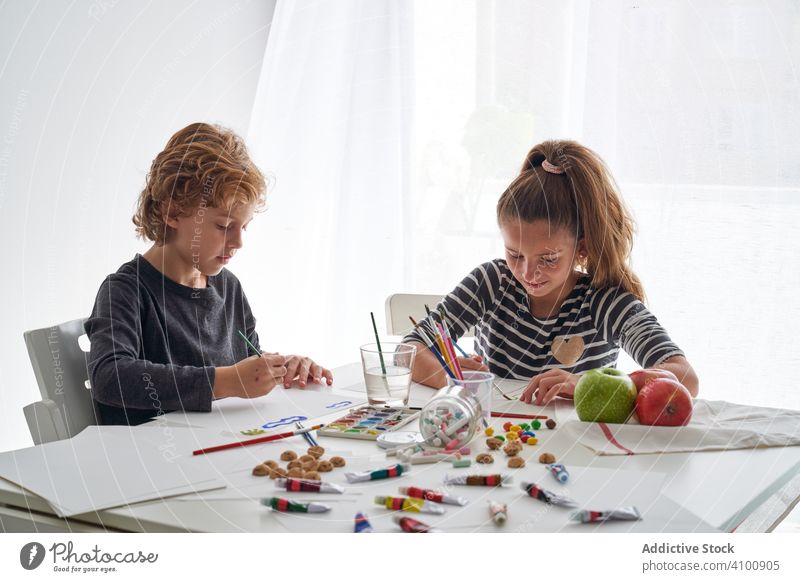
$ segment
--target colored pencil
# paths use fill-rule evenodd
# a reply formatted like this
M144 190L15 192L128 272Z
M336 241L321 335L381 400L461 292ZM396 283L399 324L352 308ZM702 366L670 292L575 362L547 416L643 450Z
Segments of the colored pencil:
M550 417L543 415L531 415L515 413L492 412L490 417L497 418L508 418L531 419L538 419L545 420Z
M386 369L381 346L378 332L373 312L370 312L370 314L376 342L381 365L382 373L386 375Z
M442 356L424 329L415 321L413 317L409 316L409 318L419 332L424 341L424 342L437 359L444 370L451 378L455 378L455 374L450 370Z
M305 429L260 437L243 441L239 441L197 450L193 451L193 456L210 453L239 447L243 447L255 444L270 442L287 438L316 430L325 426L321 424Z

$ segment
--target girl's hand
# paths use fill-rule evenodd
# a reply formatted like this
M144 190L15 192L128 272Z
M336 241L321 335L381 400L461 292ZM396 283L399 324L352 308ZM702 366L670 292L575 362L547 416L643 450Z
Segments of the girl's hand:
M291 388L294 381L297 381L300 387L304 388L306 384L312 382L316 384L321 384L324 377L328 386L331 385L333 381L332 373L327 369L323 368L307 357L295 355L290 355L286 357L286 365L287 371L284 377L284 388Z
M538 405L546 405L559 396L573 399L575 386L580 378L579 374L572 374L560 369L552 369L535 376L531 379L520 397L521 401Z
M464 370L489 371L489 367L484 364L482 358L478 355L474 354L468 358L462 357L458 357L458 361L461 368Z

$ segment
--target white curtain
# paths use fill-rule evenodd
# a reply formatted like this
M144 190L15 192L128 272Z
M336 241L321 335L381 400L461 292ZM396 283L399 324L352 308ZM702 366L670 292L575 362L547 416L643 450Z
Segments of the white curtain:
M303 352L330 366L359 359L358 345L374 341L369 314L373 310L383 330L383 303L388 294L401 290L410 262L404 253L408 224L408 158L411 123L412 51L410 32L412 5L399 0L287 1L278 1L268 41L248 141L259 166L274 175L267 213L254 224L242 273L257 273L248 287L259 291L250 298L260 322L262 345L286 352Z
M800 408L800 395L788 379L800 363L796 337L800 316L795 290L800 288L795 249L800 241L800 110L800 5L790 0L720 2L465 0L426 2L287 2L279 0L249 138L256 147L259 164L277 176L271 207L255 235L264 292L259 312L275 323L275 337L353 362L358 342L369 341L368 310L380 310L384 296L394 291L447 292L474 266L501 253L493 205L533 144L548 138L574 138L591 147L607 160L640 227L632 261L645 284L650 306L698 369L703 397ZM635 365L624 356L619 365L628 371Z

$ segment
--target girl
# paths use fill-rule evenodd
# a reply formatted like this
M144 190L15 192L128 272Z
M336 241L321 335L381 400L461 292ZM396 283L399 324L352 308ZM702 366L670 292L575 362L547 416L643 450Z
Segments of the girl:
M197 122L177 132L153 162L133 220L139 236L154 243L143 255L138 254L105 279L99 290L92 314L84 326L91 342L88 370L100 424L138 424L171 410L210 411L212 400L233 396L250 399L268 394L279 383L289 388L296 381L302 388L309 382L332 384L332 374L304 356L270 354L250 355L246 342L237 334L240 329L260 353L255 319L238 279L224 267L243 245L243 235L256 211L265 205L266 180L250 159L243 141L228 129Z
M604 366L615 366L620 345L644 368L659 367L673 372L695 397L698 393L698 380L684 354L642 302L645 298L643 286L628 264L634 229L632 220L603 161L593 151L573 141L546 141L534 147L529 153L518 176L502 195L497 206L497 219L504 240L506 258L493 260L474 269L421 324L433 333L433 320L439 321L442 312L455 340L474 326L477 356L458 359L463 369L489 370L500 377L529 380L520 400L543 405L558 397L572 398L581 372ZM447 383L444 372L417 332L411 332L403 341L418 346L412 380L436 387Z

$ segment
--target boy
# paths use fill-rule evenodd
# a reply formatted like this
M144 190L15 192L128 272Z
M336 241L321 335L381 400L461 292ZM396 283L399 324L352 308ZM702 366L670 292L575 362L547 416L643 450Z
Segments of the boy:
M309 382L332 384L332 374L306 357L271 354L249 355L246 342L237 334L240 329L260 352L259 342L251 309L238 279L224 267L242 246L242 237L255 212L264 207L266 186L263 175L251 161L242 139L228 129L196 122L177 132L153 162L133 220L139 237L154 242L148 251L123 265L103 282L85 328L91 342L89 373L99 419L102 424L139 424L171 410L210 411L212 400L233 396L250 399L268 394L278 383L290 388L295 380L302 388Z

